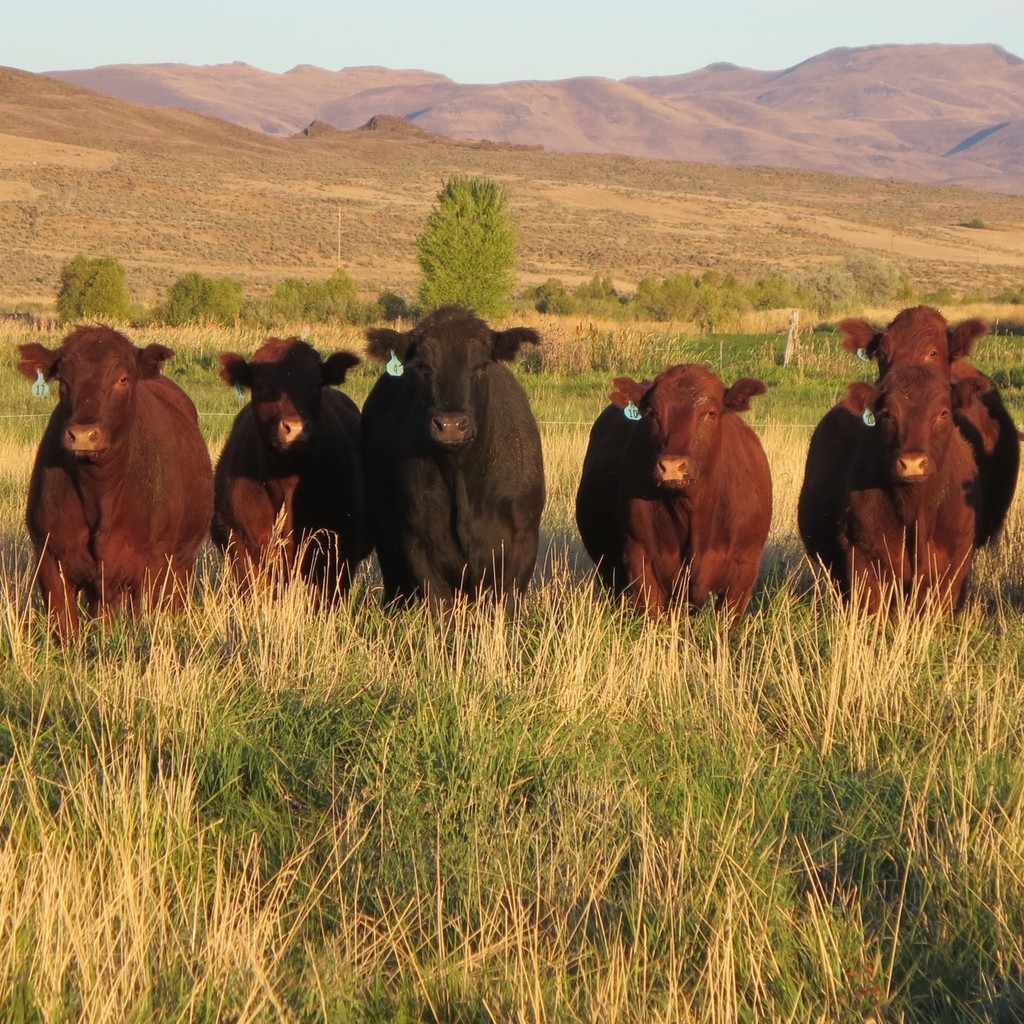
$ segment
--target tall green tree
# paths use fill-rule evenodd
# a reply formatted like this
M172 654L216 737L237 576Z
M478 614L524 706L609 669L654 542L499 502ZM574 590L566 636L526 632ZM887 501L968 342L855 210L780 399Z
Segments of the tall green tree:
M419 302L425 312L447 304L459 304L472 309L482 316L501 316L509 311L516 280L514 272L518 235L504 190L491 179L455 176L446 183L437 196L438 204L428 217L424 230L417 240L418 259L421 275Z
M80 253L62 268L56 306L58 314L66 322L86 318L103 318L118 321L128 320L131 314L131 300L128 292L125 271L122 265L112 257L88 258Z

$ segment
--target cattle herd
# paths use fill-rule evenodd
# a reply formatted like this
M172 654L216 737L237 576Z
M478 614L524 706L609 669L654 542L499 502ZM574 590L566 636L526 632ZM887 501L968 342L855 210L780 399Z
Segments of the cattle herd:
M36 343L20 346L22 373L59 382L60 397L38 448L29 488L27 524L37 557L37 578L55 635L65 639L79 631L80 605L103 617L165 603L178 608L187 599L196 554L207 533L225 554L241 589L302 577L318 602L342 600L358 565L376 550L386 601L423 601L442 609L458 597L523 592L535 568L545 487L539 430L524 391L505 363L541 338L529 327L495 331L469 310L446 306L407 330L369 329L367 355L386 365L361 410L336 388L360 358L346 351L323 357L299 338L271 339L249 358L228 351L220 356L222 379L251 396L238 414L214 471L192 400L160 370L172 351L155 343L141 349L109 326L78 327L54 351ZM845 348L878 364L877 383L856 382L813 430L798 505L799 537L845 598L860 592L871 610L884 609L894 594L958 606L976 549L999 535L1013 496L1019 464L1019 435L994 383L966 360L986 324L972 319L952 329L933 308L904 309L885 330L856 319L841 323ZM772 477L760 440L740 416L766 385L748 377L728 385L705 366L671 365L653 380L615 379L611 402L593 424L576 499L578 531L603 583L642 612L657 613L676 602L697 608L711 601L739 619L751 599L772 515Z

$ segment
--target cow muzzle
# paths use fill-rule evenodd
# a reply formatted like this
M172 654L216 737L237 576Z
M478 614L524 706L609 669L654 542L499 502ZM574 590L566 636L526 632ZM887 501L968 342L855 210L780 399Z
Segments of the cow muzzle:
M305 443L310 439L311 433L306 422L300 417L283 417L277 422L276 437L277 444L282 450Z
M104 451L108 446L108 441L104 430L98 423L71 423L65 430L63 437L63 445L66 450L75 455L85 457L94 456Z
M472 423L469 415L465 413L442 412L432 416L430 427L430 434L433 441L445 447L457 447L465 444L472 440L473 436Z
M687 456L665 456L658 458L655 469L655 478L658 484L669 488L678 489L686 488L694 482L696 474L692 459Z
M933 474L934 464L927 454L919 452L908 452L900 455L896 463L896 473L899 479L909 482L914 482L923 480Z

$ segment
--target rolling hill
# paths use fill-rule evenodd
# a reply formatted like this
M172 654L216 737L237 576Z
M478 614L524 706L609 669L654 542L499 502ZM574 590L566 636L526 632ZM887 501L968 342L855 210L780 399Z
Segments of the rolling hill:
M368 296L390 289L412 299L417 276L415 241L443 183L451 174L489 175L505 187L520 231L519 277L525 285L558 276L570 286L599 275L630 291L642 277L720 270L751 280L768 272L797 273L851 254L871 252L896 263L922 291L943 286L986 293L1019 285L1024 275L1024 197L981 190L761 166L739 167L608 154L566 153L491 141L457 140L423 129L422 121L375 115L353 130L339 130L319 120L292 134L258 132L204 114L119 100L42 75L0 68L0 305L29 301L52 303L62 265L76 254L115 256L126 266L134 296L148 303L162 296L177 277L188 271L235 276L257 295L285 277L324 278L342 266ZM1011 153L1019 128L1012 123L973 143Z
M355 128L378 113L400 116L429 131L454 138L541 145L552 151L604 153L719 164L780 166L935 183L957 183L1024 195L1024 60L994 45L931 45L837 48L781 71L760 71L722 64L675 76L612 80L594 77L484 85L462 84L432 72L363 67L334 71L303 65L278 75L240 63L198 67L180 64L115 66L50 72L53 77L123 99L196 111L265 133L289 136L315 119L343 129Z

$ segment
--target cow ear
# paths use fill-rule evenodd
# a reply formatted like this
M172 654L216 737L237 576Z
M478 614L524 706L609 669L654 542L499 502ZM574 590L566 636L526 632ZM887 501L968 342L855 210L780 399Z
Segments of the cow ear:
M493 333L492 358L503 361L510 361L514 359L522 344L540 345L541 340L539 332L533 328L521 327L516 327Z
M731 411L740 412L749 410L751 399L766 392L768 387L761 381L751 378L741 378L725 391L723 402L725 408Z
M252 377L249 365L243 356L232 352L222 352L219 356L222 368L219 375L229 386L250 387Z
M857 381L849 384L846 397L842 403L847 409L859 417L863 416L866 410L873 408L878 396L878 390L876 386L863 381Z
M610 401L620 408L625 409L631 402L638 406L650 388L650 382L640 383L629 377L619 377L612 382L615 389L610 396Z
M322 379L324 384L331 385L338 385L344 382L348 370L352 367L357 365L362 361L359 357L348 351L339 351L330 354L323 362L322 369Z
M970 354L977 340L987 334L989 330L987 322L979 318L971 318L961 323L955 327L947 330L949 341L949 356L951 361L958 358L964 358Z
M400 332L390 328L369 328L366 333L368 341L366 353L372 358L380 362L384 362L388 360L392 352L401 360L405 361L413 340L410 332Z
M42 371L44 377L48 379L52 377L56 370L56 365L60 357L60 351L51 350L38 343L31 343L18 346L21 357L18 368L21 373L32 380L36 380L38 371Z
M854 356L873 358L877 355L880 333L873 325L862 319L844 319L839 325L839 331L845 335L842 340L843 347Z
M138 361L141 378L151 378L160 374L163 363L174 354L173 350L165 346L153 343L140 350L138 356Z

